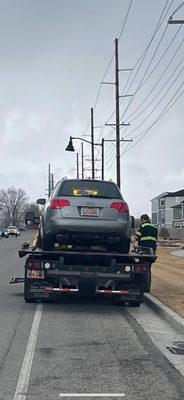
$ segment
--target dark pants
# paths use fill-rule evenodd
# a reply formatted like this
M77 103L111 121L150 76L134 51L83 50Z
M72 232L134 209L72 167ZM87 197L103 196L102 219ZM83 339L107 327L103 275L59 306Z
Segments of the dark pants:
M150 264L148 269L145 275L145 281L144 292L146 293L150 293L151 283L152 278L151 275L151 270L152 264ZM154 256L156 253L156 248L154 244L154 249L150 244L150 243L148 244L144 242L144 247L147 247L152 248Z

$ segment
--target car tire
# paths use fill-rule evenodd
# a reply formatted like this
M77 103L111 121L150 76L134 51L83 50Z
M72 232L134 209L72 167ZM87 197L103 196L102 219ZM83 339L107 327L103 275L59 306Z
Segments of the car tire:
M26 272L25 270L24 285L24 301L27 303L33 303L37 300L35 299L33 299L30 295L30 283L26 276Z

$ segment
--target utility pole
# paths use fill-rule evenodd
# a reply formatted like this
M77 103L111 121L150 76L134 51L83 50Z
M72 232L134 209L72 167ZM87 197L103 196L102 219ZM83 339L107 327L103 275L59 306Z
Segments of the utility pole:
M51 190L55 189L54 188L54 175L52 172L51 177Z
M115 88L116 108L116 166L117 184L120 189L121 184L120 157L120 126L119 107L119 64L118 45L118 40L116 37L115 42Z
M48 197L50 197L51 191L51 168L49 167L51 167L49 162L48 167Z
M82 173L82 179L84 179L84 153L83 146L83 142L81 142L81 159Z
M102 180L104 180L104 138L102 138L101 147L102 145Z
M79 155L80 154L76 153L76 157L77 167L77 179L79 179Z
M116 37L115 42L115 82L101 82L104 84L111 84L115 85L115 93L116 113L116 123L108 124L110 123L105 123L106 126L115 126L116 128L116 170L117 184L120 189L121 187L121 173L120 156L121 158L120 151L120 142L126 142L130 140L124 140L123 137L120 141L120 127L123 126L128 126L131 124L127 123L120 123L120 112L119 101L120 97L126 97L131 96L133 95L128 95L120 96L119 93L119 72L122 71L126 71L131 69L119 69L119 59L118 44L118 40Z
M93 108L91 108L91 147L92 163L92 179L96 178L95 177L94 164L94 123Z

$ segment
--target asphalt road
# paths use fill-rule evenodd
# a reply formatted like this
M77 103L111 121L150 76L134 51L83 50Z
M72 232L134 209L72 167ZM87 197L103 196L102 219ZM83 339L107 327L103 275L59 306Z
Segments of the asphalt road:
M184 380L154 344L149 336L134 317L134 313L130 313L127 308L116 307L106 302L72 300L63 303L39 305L33 304L25 304L23 297L23 285L8 285L9 280L12 275L20 275L23 271L24 260L18 260L17 251L22 240L30 239L30 233L26 233L20 238L0 239L0 400L39 400L72 399L76 397L65 395L78 393L87 394L121 394L121 397L94 397L98 399L113 399L117 398L129 400L184 400ZM34 340L30 341L30 329ZM19 393L22 384L23 392ZM78 398L89 398L80 396Z

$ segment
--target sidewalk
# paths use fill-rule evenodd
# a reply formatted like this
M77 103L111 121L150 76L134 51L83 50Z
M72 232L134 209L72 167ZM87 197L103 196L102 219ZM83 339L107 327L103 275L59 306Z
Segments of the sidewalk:
M184 318L184 258L172 255L169 253L179 249L167 248L158 248L157 254L158 258L156 262L152 267L152 283L151 294L158 299L167 306Z

